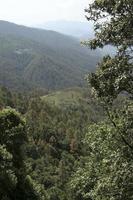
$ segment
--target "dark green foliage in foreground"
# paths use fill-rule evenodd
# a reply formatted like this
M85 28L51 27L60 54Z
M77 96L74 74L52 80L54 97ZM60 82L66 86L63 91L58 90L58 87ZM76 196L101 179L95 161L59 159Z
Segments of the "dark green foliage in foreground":
M27 173L24 158L23 146L27 140L25 125L25 121L22 119L18 113L11 109L5 109L0 112L0 199L3 200L31 200L29 199L34 200L44 199L39 197L39 194L37 190L37 187L30 177Z

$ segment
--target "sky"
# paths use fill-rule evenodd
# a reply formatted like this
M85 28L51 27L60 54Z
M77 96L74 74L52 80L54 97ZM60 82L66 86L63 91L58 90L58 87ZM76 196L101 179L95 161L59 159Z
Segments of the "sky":
M48 21L64 20L73 21L84 21L85 19L84 14L85 16L84 9L87 7L91 0L0 0L0 20L4 20L14 22L18 24L28 25L29 26L36 25L44 23Z

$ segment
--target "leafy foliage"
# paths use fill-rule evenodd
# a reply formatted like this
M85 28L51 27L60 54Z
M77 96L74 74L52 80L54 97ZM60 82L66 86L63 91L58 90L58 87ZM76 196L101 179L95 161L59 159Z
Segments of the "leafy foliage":
M104 57L102 61L98 65L96 73L89 74L88 81L92 88L92 91L94 95L103 106L107 114L108 118L104 122L90 126L85 138L85 143L87 146L88 156L86 156L84 164L80 166L70 182L70 187L72 191L71 196L72 199L101 200L118 200L133 199L133 178L132 174L133 170L133 164L132 160L133 150L133 140L132 136L133 124L133 104L132 100L133 88L133 66L132 62L133 28L132 24L133 18L133 4L131 0L110 1L106 0L96 0L86 9L87 15L87 20L95 20L95 29L96 33L94 39L85 43L93 49L110 44L115 45L117 49L116 55L114 57L108 56ZM123 95L124 96L123 100L119 102Z
M30 199L39 200L44 198L39 197L39 193L37 191L35 187L35 185L27 173L26 168L24 161L24 156L23 152L22 147L27 139L25 127L25 122L20 116L17 112L11 109L5 109L0 112L0 170L0 197L2 200L6 199L11 200L23 199L22 200L26 199L28 200Z
M11 109L2 110L0 114L0 198L3 200L31 199L36 200L44 199L49 200L126 200L133 200L133 139L132 135L133 131L133 71L132 56L133 28L132 24L133 18L133 5L131 0L95 0L86 11L88 20L95 20L95 39L84 43L93 49L111 44L116 46L117 51L115 56L105 56L102 61L98 64L96 72L89 74L88 81L92 89L93 97L84 90L79 88L55 92L51 94L41 95L40 91L30 95L11 93L3 87L0 91L0 104L1 108L8 106L14 107L22 113L26 119L26 123L20 115L15 111ZM23 69L27 74L28 80L32 73L32 66L35 71L37 64L39 71L39 78L34 77L35 85L43 86L43 79L39 79L43 71L42 63L48 64L50 62L54 72L53 58L55 58L55 54L51 54L52 58L42 55L41 51L44 50L41 44L49 45L42 35L44 32L40 30L38 35L38 31L34 30L31 36L29 28L19 27L17 30L17 36L25 37L28 42L30 38L30 45L38 44L41 48L39 57L36 49L30 55L29 59L24 56L22 60L29 63L30 68ZM16 41L16 32L14 32L14 25L10 24L10 28L7 32L14 35ZM62 45L58 43L59 53L64 51ZM18 75L19 75L22 66L19 66ZM64 47L69 50L69 43ZM53 35L48 32L51 39ZM65 36L61 36L63 41ZM56 80L54 84L56 90ZM51 85L47 87L53 89ZM72 57L69 54L67 58ZM58 61L57 67L60 66ZM52 40L50 44L52 48ZM24 152L26 156L24 159Z

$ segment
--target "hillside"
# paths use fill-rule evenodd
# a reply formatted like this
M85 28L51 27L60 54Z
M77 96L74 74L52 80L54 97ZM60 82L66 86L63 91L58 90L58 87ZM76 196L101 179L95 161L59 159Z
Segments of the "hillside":
M58 20L56 21L51 21L43 23L44 24L37 25L35 26L44 29L55 31L56 31L60 33L74 37L80 40L86 40L94 38L94 27L92 22L88 22L86 19L86 22L74 21L67 21L63 20L59 21ZM104 56L107 54L109 54L114 55L116 50L113 46L109 45L108 45L103 48L104 49L95 50L96 52L95 51L96 55L100 50L101 55Z
M75 88L66 89L54 92L49 94L42 97L42 101L43 100L50 103L55 105L56 106L62 107L63 106L68 106L72 105L75 106L79 106L81 103L81 101L85 103L86 104L87 104L88 98L87 96L88 90L84 88L85 89L77 87Z
M98 60L99 60L100 54L96 53L85 48L80 45L79 41L73 38L56 32L26 27L3 21L0 21L0 61L0 84L9 88L17 90L24 90L36 88L45 88L51 90L73 87L74 86L82 86L84 83L84 76L88 71L93 70Z
M74 87L75 88L70 88L54 92L51 93L42 97L43 102L45 102L54 106L58 107L63 110L71 109L76 111L79 109L83 108L88 115L89 119L93 122L102 120L103 116L103 112L100 106L98 106L96 102L93 98L90 91L86 88ZM100 115L99 113L100 111Z

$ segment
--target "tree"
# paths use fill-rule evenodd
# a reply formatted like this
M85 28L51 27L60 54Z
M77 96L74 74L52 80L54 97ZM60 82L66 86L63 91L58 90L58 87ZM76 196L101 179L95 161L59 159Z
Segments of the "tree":
M102 61L98 64L96 72L88 74L88 81L92 89L94 95L103 106L107 114L108 118L102 123L90 126L85 139L88 151L85 164L79 168L71 180L70 185L72 192L72 199L101 200L123 200L127 199L129 200L133 199L133 160L133 113L133 52L133 4L132 0L94 0L92 4L90 4L88 9L85 10L87 14L87 20L94 20L95 38L89 41L83 43L92 49L96 49L98 47L102 48L106 45L112 45L117 48L116 55L112 57L108 55L104 57Z
M39 192L36 185L28 175L26 168L26 166L24 160L24 153L23 149L24 145L27 140L27 138L25 126L25 122L22 118L19 113L12 109L5 109L0 112L0 199L5 200L18 200L16 199L23 200L40 200Z
M84 159L86 164L80 166L77 171L73 176L69 184L71 191L70 190L71 195L71 199L78 200L76 199L89 200L102 200L106 199L111 200L119 200L132 199L133 195L133 175L132 177L133 169L133 163L126 145L124 145L120 138L120 136L116 129L108 122L110 121L106 121L101 123L91 125L88 129L88 131L84 140L84 144L87 149L87 155Z
M95 38L89 42L85 42L85 44L90 46L93 50L98 47L102 48L106 45L113 45L117 48L117 52L115 57L106 56L101 63L98 64L98 68L96 73L92 73L89 77L89 82L96 92L98 97L104 99L104 101L109 102L116 98L118 94L122 92L126 92L132 96L133 94L133 78L132 73L133 65L132 61L133 57L132 55L133 49L132 50L133 42L133 5L132 0L115 0L111 1L107 0L95 0L89 7L89 8L85 10L88 15L87 18L89 20L94 20L95 24Z
M113 106L114 102L119 95L123 94L127 97L124 103L126 109L129 108L132 110L133 86L133 25L133 5L132 0L115 0L111 1L107 0L95 0L89 7L86 11L88 20L94 20L95 24L95 38L91 41L84 43L94 49L98 47L102 47L109 44L114 45L117 49L116 55L114 57L108 56L104 57L102 61L98 65L96 73L89 74L88 79L89 84L90 84L95 95L103 104L109 118L112 123L120 134L123 141L133 152L133 146L129 143L128 139L124 138L123 133L123 129L120 130L115 121L116 112L118 116L123 106L121 102L121 109L114 109ZM131 136L128 132L126 137ZM127 131L125 126L124 131Z

